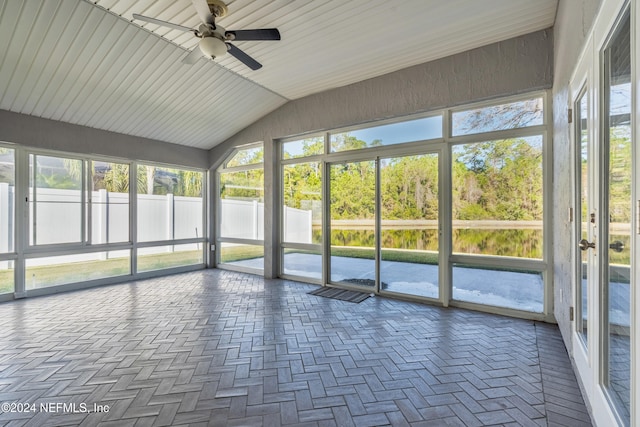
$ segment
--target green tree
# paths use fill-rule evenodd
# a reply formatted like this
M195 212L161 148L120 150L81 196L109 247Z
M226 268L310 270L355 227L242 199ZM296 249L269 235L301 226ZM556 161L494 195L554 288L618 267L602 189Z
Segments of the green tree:
M524 139L508 139L502 140L461 145L455 148L453 152L452 179L453 191L453 210L455 219L472 220L492 219L497 220L541 220L543 208L542 173L542 147L535 143L530 143Z
M184 170L177 171L179 179L179 188L176 193L177 194L182 196L191 197L202 197L202 193L204 176L202 172L196 171Z
M94 182L94 190L102 187L109 192L121 193L125 193L129 192L129 188L130 168L128 164L112 163L111 162L109 170L105 174L100 183ZM139 176L137 180L141 180Z

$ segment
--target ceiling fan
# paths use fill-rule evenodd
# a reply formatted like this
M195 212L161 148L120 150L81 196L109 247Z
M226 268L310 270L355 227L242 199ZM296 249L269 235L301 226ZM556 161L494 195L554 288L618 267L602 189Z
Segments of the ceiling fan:
M191 0L202 23L198 28L194 29L184 26L133 13L133 18L139 20L185 32L191 32L200 39L198 47L193 49L188 55L183 58L182 62L188 64L195 64L203 55L215 59L229 53L253 70L261 68L261 64L236 46L229 42L234 41L251 41L280 40L280 34L277 28L238 30L228 31L215 23L215 19L225 16L228 12L227 5L220 0Z

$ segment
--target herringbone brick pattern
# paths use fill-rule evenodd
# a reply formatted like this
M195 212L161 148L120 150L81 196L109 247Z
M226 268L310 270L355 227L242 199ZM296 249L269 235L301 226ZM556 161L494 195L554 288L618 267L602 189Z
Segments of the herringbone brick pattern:
M591 425L558 332L555 326L456 309L446 309L382 298L370 298L358 304L307 295L314 286L219 270L207 270L126 284L0 304L0 402L14 404L9 412L0 412L0 424L11 426L187 426L400 426L563 425L580 426Z

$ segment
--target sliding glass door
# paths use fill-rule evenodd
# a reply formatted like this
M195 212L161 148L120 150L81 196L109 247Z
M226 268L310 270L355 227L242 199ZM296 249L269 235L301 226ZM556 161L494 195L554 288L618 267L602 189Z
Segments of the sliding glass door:
M330 273L330 283L384 292L391 292L437 299L439 295L439 247L440 237L439 206L439 153L427 154L381 157L370 160L333 163L328 165L330 181L329 189Z
M380 159L380 245L381 249L380 270L380 285L382 290L412 295L428 297L436 299L439 295L439 244L440 240L439 205L439 153L387 158Z
M376 160L329 164L330 189L330 199L329 203L330 217L330 281L334 283L369 288L374 290L376 282L376 229L375 225L376 213Z

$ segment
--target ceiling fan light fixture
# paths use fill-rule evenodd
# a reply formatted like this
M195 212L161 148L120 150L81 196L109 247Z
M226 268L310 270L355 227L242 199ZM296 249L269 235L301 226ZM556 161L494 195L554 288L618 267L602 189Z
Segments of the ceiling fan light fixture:
M226 43L216 37L203 37L199 43L199 47L203 54L209 57L215 58L220 57L227 53L228 49Z

